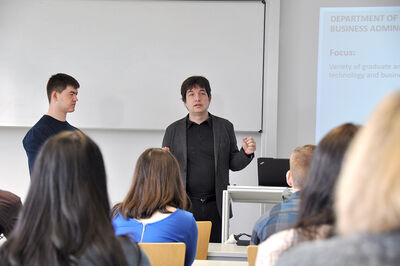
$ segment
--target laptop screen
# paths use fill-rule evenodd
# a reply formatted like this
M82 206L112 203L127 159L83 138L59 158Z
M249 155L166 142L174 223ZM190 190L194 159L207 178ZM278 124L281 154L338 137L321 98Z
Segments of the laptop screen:
M258 167L258 186L288 187L286 180L286 173L290 168L289 163L289 159L280 159L260 157L257 159Z

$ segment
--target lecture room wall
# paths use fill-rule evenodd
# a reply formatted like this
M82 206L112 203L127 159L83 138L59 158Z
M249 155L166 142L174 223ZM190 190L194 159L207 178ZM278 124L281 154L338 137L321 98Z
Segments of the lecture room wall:
M287 157L296 146L315 142L315 130L316 116L315 112L316 100L317 74L319 7L326 7L381 6L399 6L400 2L395 0L291 0L281 0L280 5L281 15L280 19L279 64L277 127L277 157Z
M92 129L82 128L82 130L96 141L100 147L104 157L108 178L108 186L111 204L121 201L127 192L131 182L136 160L141 153L148 147L160 147L164 133L164 130L110 129ZM26 155L22 145L22 139L30 127L10 126L5 127L0 127L0 171L1 189L9 190L17 194L24 200L26 196L29 186L29 174ZM244 221L234 221L242 217L253 217L249 220L255 220L259 214L259 210L258 206L250 206L251 211L245 206L234 206L234 212L243 214L236 217L232 221L231 226L232 232L239 232L243 231L250 232L252 226L252 222ZM255 160L245 169L237 173L232 173L231 178L231 184L244 185L257 185L257 179L256 160ZM240 145L242 137L252 135L255 139L259 146L255 156L260 157L261 146L261 134L254 132L237 132L238 143ZM170 93L176 94L177 102L171 104L182 104L179 100L179 88ZM248 224L248 228L244 229L240 228L239 224ZM79 112L79 102L76 111ZM177 116L176 119L181 118Z
M314 143L315 133L315 93L317 72L318 19L320 6L347 6L356 4L364 6L373 5L375 1L361 1L289 0L276 0L280 3L279 58L279 74L277 96L277 114L264 113L265 116L273 119L276 115L277 130L271 134L276 134L276 157L288 157L294 147L308 143ZM110 197L113 203L121 200L126 192L131 181L135 160L146 147L160 147L164 131L93 129L84 131L89 135L100 145L106 162ZM1 188L12 191L25 198L29 183L29 178L26 157L21 142L28 128L24 127L0 127L0 152ZM231 232L251 232L253 221L258 217L259 205L234 204L234 217L231 221ZM231 174L231 184L244 185L256 185L257 181L256 161L254 160L245 170ZM258 145L256 156L260 156L261 146L266 143L269 122L266 120L266 130L262 133L252 133L256 140ZM242 137L248 135L248 132L237 132L238 143ZM384 1L388 4L397 5L398 1ZM264 151L265 156L270 151Z

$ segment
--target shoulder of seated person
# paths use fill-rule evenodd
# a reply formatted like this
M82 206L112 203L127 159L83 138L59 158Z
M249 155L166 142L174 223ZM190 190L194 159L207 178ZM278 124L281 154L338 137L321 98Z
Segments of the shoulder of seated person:
M275 233L268 237L265 241L260 244L260 246L265 246L276 245L277 243L286 242L290 240L292 240L293 236L299 232L295 229L291 228L292 229L288 229Z
M144 219L135 219L135 220L144 224L156 222L161 220L167 217L173 213L177 210L177 208L169 206L167 206L167 210L171 212L169 213L161 213L160 211L156 211L151 217Z

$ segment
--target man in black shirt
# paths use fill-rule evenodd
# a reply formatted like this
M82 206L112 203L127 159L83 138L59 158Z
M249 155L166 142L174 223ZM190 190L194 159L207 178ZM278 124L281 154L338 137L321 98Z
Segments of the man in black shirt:
M43 143L52 136L62 131L71 130L76 130L76 128L69 124L66 120L67 113L75 111L75 106L78 99L77 97L79 85L78 81L71 76L61 73L59 73L52 76L47 83L47 92L49 103L49 108L47 113L28 131L23 140L23 145L28 157L29 171L32 172L35 159Z
M229 169L236 171L241 170L249 164L254 156L256 145L252 137L243 137L242 150L238 151L236 138L232 124L228 120L209 114L208 109L211 99L211 89L207 79L200 76L193 76L184 81L181 88L182 99L189 113L186 117L171 124L166 130L163 141L162 146L170 151L177 159L180 165L183 181L187 192L192 202L191 210L196 220L208 220L212 222L211 242L221 242L221 225L222 191L226 189L229 182Z

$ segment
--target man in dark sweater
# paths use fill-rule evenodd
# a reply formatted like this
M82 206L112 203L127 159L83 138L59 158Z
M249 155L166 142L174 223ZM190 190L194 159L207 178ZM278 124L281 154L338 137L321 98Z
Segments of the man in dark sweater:
M23 140L23 145L28 157L29 171L32 172L35 159L43 143L50 137L62 131L71 130L75 130L78 129L69 124L66 120L67 113L74 111L76 103L78 100L77 96L80 85L76 79L66 74L59 73L52 76L47 83L47 92L49 103L49 108L47 113L28 131Z
M211 89L207 79L200 76L193 76L184 81L181 88L182 99L189 112L187 116L171 124L166 130L163 141L162 146L173 154L177 159L180 165L184 185L192 203L191 211L197 221L208 220L212 222L211 242L221 242L221 233L222 191L226 189L229 182L229 169L236 171L243 169L249 164L254 156L256 145L252 137L243 137L242 150L238 151L236 138L232 124L228 120L209 114L208 109L211 99Z

